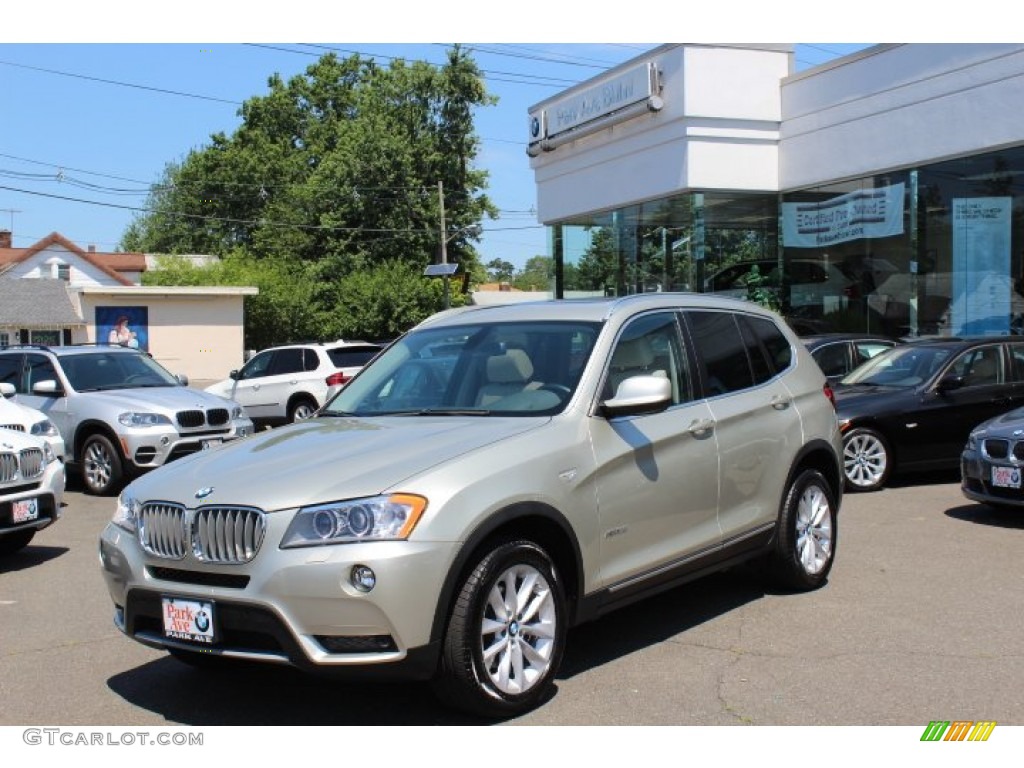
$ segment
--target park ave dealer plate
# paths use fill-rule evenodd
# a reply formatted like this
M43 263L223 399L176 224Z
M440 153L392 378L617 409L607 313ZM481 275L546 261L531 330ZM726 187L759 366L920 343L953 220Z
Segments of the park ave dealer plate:
M162 609L164 634L166 638L211 645L215 639L214 624L214 607L212 602L169 597L162 597Z
M12 502L12 522L15 524L27 522L38 519L39 513L38 503L36 499L29 499Z
M992 466L992 484L997 487L1014 488L1021 488L1021 473L1019 468Z

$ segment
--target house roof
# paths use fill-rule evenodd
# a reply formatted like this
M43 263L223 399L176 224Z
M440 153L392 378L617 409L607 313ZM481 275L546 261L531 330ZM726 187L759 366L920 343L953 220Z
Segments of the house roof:
M52 245L59 245L103 272L116 281L124 285L134 285L132 281L120 274L120 271L143 271L147 268L144 254L134 253L98 253L84 250L57 232L53 232L28 248L0 248L0 273L14 265L23 262Z
M0 279L0 327L10 327L30 329L48 329L56 327L79 327L85 324L77 309L64 280L50 279Z

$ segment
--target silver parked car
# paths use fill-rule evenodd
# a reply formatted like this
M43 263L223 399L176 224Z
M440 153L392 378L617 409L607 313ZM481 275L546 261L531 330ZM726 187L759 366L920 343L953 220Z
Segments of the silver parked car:
M254 428L239 404L184 385L143 351L118 346L85 345L60 347L31 346L0 348L0 381L15 385L20 403L41 411L54 423L64 440L67 462L80 471L86 492L101 495L115 493L129 478L190 453L200 451L252 433Z
M389 346L313 418L181 461L134 481L124 490L100 542L101 565L114 606L115 624L128 636L194 665L229 664L235 659L288 663L311 670L431 679L444 701L475 713L502 717L528 710L550 693L571 627L642 597L743 560L766 557L774 574L790 588L813 589L824 583L833 563L842 486L841 445L829 386L808 352L778 316L745 301L689 294L649 294L624 298L549 302L472 309L428 320Z
M65 456L65 442L56 427L42 412L14 401L15 387L9 383L3 381L0 385L0 428L11 429L44 438L59 460L64 462Z
M42 438L15 430L0 428L0 556L13 554L29 544L37 532L51 525L60 518L65 482L64 467L48 443Z

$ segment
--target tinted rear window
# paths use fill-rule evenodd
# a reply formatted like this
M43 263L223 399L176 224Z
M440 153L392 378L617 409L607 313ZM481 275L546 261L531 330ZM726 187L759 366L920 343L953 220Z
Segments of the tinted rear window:
M367 345L359 347L347 347L327 350L333 366L340 368L362 366L369 362L380 350L380 347Z

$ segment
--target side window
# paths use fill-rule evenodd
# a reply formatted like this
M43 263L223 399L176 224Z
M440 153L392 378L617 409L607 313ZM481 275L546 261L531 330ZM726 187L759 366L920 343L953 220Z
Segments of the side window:
M26 392L30 394L35 384L47 380L52 380L57 382L58 386L61 386L61 381L57 374L53 365L49 359L43 355L27 354L26 357L27 377L26 386Z
M268 375L268 371L273 354L273 351L266 351L256 355L244 366L239 375L239 379L242 380L257 378Z
M306 348L302 350L303 355L302 366L304 371L314 371L318 369L320 364L320 359L315 350Z
M651 375L665 377L670 381L672 392L672 405L692 400L694 396L693 378L691 369L682 347L675 313L659 312L637 318L629 323L621 333L610 358L603 394L604 399L613 398L621 383L632 376Z
M812 352L812 356L827 377L842 376L849 371L848 347L844 341L840 343L828 344L818 348Z
M890 348L894 345L875 342L856 342L854 346L855 348L855 358L854 365L859 365L865 362L881 352Z
M737 317L746 346L755 384L762 383L789 367L792 357L792 350L788 340L773 322L764 318L745 315Z
M269 374L274 375L281 375L303 371L303 354L304 350L300 348L288 348L275 351Z
M1009 347L1012 364L1012 369L1011 380L1015 382L1020 382L1024 381L1024 344L1012 343ZM0 380L4 380L2 377L2 371L0 371Z
M753 386L753 379L745 344L733 313L690 311L685 314L699 356L704 364L706 375L706 395L711 396L723 394Z
M21 386L22 356L19 352L15 354L8 354L0 356L0 383L8 383L14 385L17 391L21 391Z
M954 361L949 370L953 374L962 377L964 387L1000 384L1003 380L1001 365L1000 346L992 345L969 350L963 353Z

